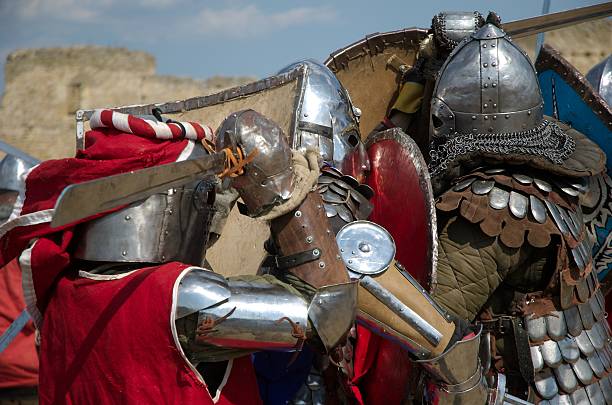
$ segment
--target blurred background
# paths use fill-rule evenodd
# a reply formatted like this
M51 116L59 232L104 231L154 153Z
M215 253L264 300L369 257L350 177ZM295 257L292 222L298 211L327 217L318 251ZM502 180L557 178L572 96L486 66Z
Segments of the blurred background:
M40 159L64 157L74 154L74 113L77 109L167 101L203 95L270 75L292 61L307 57L323 61L332 52L362 38L368 34L410 27L429 28L433 15L443 10L495 11L506 21L540 15L543 1L439 1L359 0L330 2L318 0L278 1L266 0L255 2L240 0L203 1L193 0L0 0L0 64L4 72L0 88L0 138ZM606 56L611 51L612 21L605 19L547 33L544 41L556 48L583 73ZM551 0L550 12L596 4L602 1L568 0ZM533 50L536 41L534 37L519 40L522 46Z

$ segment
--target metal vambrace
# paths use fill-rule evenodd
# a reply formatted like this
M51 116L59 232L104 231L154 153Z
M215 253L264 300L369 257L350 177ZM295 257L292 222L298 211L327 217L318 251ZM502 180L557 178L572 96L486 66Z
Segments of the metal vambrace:
M354 308L350 304L351 299L356 300L356 285L351 283L324 287L318 290L310 302L295 289L270 275L233 277L227 279L216 273L200 268L194 268L183 277L178 286L176 314L177 323L197 314L197 323L192 343L208 345L230 349L242 349L250 351L265 350L273 350L290 351L299 350L304 341L312 335L313 325L319 336L329 329L334 330L335 319L325 314L329 308L334 308L334 315L351 317Z
M372 275L361 275L358 296L358 320L379 333L389 336L410 352L418 359L428 359L442 354L450 342L455 331L455 325L445 312L437 305L422 286L397 262L393 262L383 273Z
M445 404L486 404L488 400L489 390L483 374L479 357L480 341L482 326L474 336L457 342L439 356L426 360L419 360L415 362L424 368L428 374L425 394L428 403Z

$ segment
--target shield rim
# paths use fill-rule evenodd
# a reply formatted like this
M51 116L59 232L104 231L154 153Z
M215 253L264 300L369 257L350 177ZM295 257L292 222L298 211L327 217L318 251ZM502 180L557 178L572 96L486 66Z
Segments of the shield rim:
M539 54L535 64L536 70L539 74L550 69L565 80L567 84L571 86L581 98L596 114L601 121L612 131L612 109L587 80L585 76L583 75L572 65L554 48L547 44L544 44Z
M428 288L430 293L433 291L437 283L438 244L437 233L437 219L434 194L431 179L425 159L414 140L402 130L399 128L392 128L387 130L375 133L368 137L365 142L366 149L379 142L385 140L393 140L406 150L414 165L416 171L419 177L419 184L425 199L425 205L429 214L430 224L427 237L430 242L430 248L427 253L430 267L429 284Z
M82 109L75 112L76 130L76 150L84 148L85 134L84 123L89 120L96 109L102 108L126 114L141 115L151 115L154 108L159 108L162 114L171 114L189 111L224 103L233 100L250 96L266 90L282 86L292 81L297 80L298 91L296 93L292 111L293 116L291 120L291 134L295 129L296 115L297 108L302 98L307 70L304 65L299 65L285 73L272 76L240 86L236 86L219 92L203 96L194 97L182 100L165 102L112 107L102 107L91 109Z

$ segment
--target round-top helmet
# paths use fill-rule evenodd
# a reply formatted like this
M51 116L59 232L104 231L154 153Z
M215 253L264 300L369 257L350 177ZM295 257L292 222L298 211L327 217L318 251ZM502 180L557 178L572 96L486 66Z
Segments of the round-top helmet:
M359 128L360 110L353 106L347 90L342 86L334 74L324 65L313 60L304 60L292 64L282 69L279 73L290 71L300 65L306 70L302 88L301 99L295 115L295 132L289 136L292 148L299 149L305 149L309 147L318 147L323 161L344 173L362 179L365 172L369 170L369 162L365 148L361 140Z
M6 221L9 217L19 194L25 187L25 177L29 171L39 162L32 158L27 160L28 156L21 158L12 154L7 154L0 162L0 224Z
M430 136L432 140L431 160L430 167L434 175L446 169L448 163L463 155L475 152L491 154L513 154L517 153L542 157L559 164L572 153L575 145L572 139L555 124L543 118L543 101L535 69L525 52L510 40L502 29L492 23L488 23L457 46L442 67L432 96L430 119Z

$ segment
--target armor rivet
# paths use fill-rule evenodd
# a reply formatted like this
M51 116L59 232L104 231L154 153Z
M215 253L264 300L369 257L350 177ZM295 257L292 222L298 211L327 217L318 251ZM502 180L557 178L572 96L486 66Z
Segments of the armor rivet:
M312 243L313 239L313 237L311 236L307 236L306 238L306 242L308 243Z
M130 215L126 215L125 218L126 222L127 221L131 220L131 216Z
M492 87L496 88L495 87L498 85L496 83L492 83Z
M483 66L483 67L487 68L485 67L488 67L488 63L484 63Z
M491 45L493 48L497 46L494 44Z
M486 116L485 115L484 120L488 120L488 116Z
M486 103L482 106L485 108L489 107L488 106L488 104Z
M341 252L344 252L344 249L340 249Z
M505 115L505 118L508 119L509 119L509 115Z
M325 266L325 262L321 261L320 263L319 261L319 266L321 269L325 268L326 264Z
M494 116L492 117L494 121L495 120L497 119L497 116Z
M359 244L359 250L365 253L367 253L371 251L371 248L369 244L364 242L363 242Z
M530 115L531 115L531 111L528 111L527 114Z
M353 260L352 262L352 259L349 259L348 262L350 264L352 264Z
M125 256L127 255L127 251L123 250L125 251L122 251L122 255Z
M314 249L312 252L313 256L318 257L320 254L320 250L318 249Z
M168 235L169 233L169 231L167 230L163 232L165 233L163 234Z
M486 48L487 46L487 44L485 44L484 43L483 48Z
M296 216L294 217L301 217L302 214L301 211L297 210L299 211L296 211L294 215Z
M496 102L495 104L494 102L493 107L496 108L497 106Z
M485 36L489 37L492 35L488 34Z
M485 83L484 86L484 88L488 88L488 84Z
M496 62L492 62L492 64L490 64L494 67L497 66Z
M474 115L470 118L472 118L472 120L476 120L476 116Z
M166 260L166 256L164 255L163 254L161 258L163 262L164 261Z
M304 113L304 117L308 117L308 114L306 113Z
M168 215L172 215L173 214L173 210L171 208L168 213L170 214Z

